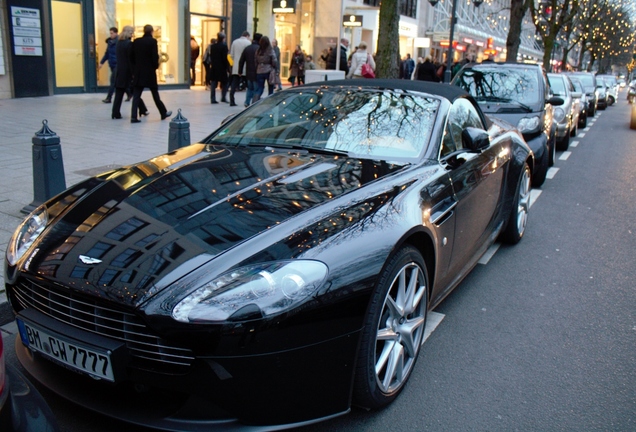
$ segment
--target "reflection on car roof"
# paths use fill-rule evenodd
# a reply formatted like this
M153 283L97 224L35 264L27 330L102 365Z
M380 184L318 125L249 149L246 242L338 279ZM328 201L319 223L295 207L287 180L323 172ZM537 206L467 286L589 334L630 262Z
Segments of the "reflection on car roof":
M440 96L453 102L456 98L469 96L469 94L461 88L447 84L414 80L388 79L349 79L345 80L322 81L305 84L303 87L316 87L325 85L330 86L350 86L355 87L357 86L396 89L401 90L422 92Z

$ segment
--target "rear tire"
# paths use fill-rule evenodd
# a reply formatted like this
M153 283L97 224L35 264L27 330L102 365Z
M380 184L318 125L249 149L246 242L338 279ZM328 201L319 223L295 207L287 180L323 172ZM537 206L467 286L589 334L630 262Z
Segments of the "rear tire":
M580 118L579 125L580 128L583 128L587 127L587 118L588 116L586 111L585 114Z
M428 278L426 265L419 251L410 245L399 250L388 262L380 275L372 297L363 328L357 362L357 367L354 385L354 404L370 409L378 409L391 403L399 394L408 380L416 362L421 346L425 328L428 303Z
M531 190L530 171L528 164L525 163L520 176L512 206L511 213L506 228L501 234L500 239L504 242L510 244L516 244L520 241L524 234L526 229L530 204L530 194Z

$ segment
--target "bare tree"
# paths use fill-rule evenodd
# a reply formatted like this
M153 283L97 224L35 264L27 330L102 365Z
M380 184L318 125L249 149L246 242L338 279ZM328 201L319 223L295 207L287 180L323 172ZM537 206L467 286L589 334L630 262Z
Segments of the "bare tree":
M521 40L521 36L523 19L530 5L531 0L511 0L510 11L510 21L509 30L506 42L506 46L507 50L506 59L507 62L515 62L517 58Z
M383 0L380 6L378 44L376 63L376 76L379 78L399 78L399 45L397 42L399 39L399 22L400 18L399 9L399 0Z

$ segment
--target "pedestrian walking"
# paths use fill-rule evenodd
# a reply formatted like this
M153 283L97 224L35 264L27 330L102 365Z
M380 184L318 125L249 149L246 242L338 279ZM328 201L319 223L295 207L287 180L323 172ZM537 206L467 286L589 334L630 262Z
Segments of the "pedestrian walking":
M338 69L344 71L346 76L349 71L347 55L347 51L349 46L349 40L343 37L340 41L340 58L339 65ZM337 49L334 49L330 51L327 62L327 69L332 70L336 70Z
M277 39L273 38L271 42L276 57L277 67L276 73L277 75L277 85L270 85L268 80L268 94L271 95L276 87L277 90L282 90L282 85L280 77L281 53L280 49L278 45Z
M112 107L111 116L112 119L122 119L120 110L124 94L128 95L126 101L132 100L132 69L129 60L132 43L132 38L134 31L133 26L125 26L119 35L116 47L117 65L115 83L115 95ZM138 111L140 116L148 114L146 106L140 97L138 105Z
M439 80L436 73L437 71L434 64L431 61L429 57L426 57L423 63L421 63L417 66L416 73L416 78L417 80L437 82Z
M117 62L116 52L116 48L118 37L118 31L117 27L113 27L109 28L110 36L106 41L106 49L97 69L100 70L107 61L110 69L110 83L107 96L102 102L107 103L111 103L112 98L115 88L115 82Z
M230 106L236 106L235 99L235 94L241 83L240 60L243 52L247 47L251 45L250 35L249 31L244 31L240 38L232 42L230 50L230 56L233 60L230 90Z
M313 60L313 56L311 55L306 55L305 60L305 70L315 70L318 68L317 67Z
M255 33L252 42L252 44L245 48L239 60L239 74L242 75L244 69L247 82L246 96L244 106L246 107L251 104L257 87L257 73L256 52L258 52L260 40L262 36L260 33Z
M278 67L274 51L269 39L267 36L263 36L260 40L259 44L259 48L255 55L257 68L256 72L257 84L256 90L254 96L254 101L258 101L261 97L264 91L265 82L269 80L270 73L276 73Z
M202 60L205 70L205 90L209 90L210 85L212 77L211 68L211 52L212 46L216 43L216 39L212 38L207 46L203 56Z
M212 104L217 104L216 95L216 89L220 84L221 90L221 102L227 103L228 79L228 73L230 70L230 66L228 60L229 51L225 39L226 37L224 32L219 32L217 35L217 42L211 46L211 87L210 92Z
M367 51L367 45L363 40L358 46L358 48L352 56L351 63L351 67L348 74L347 73L347 78L363 78L362 71L362 66L368 63L375 72L376 65L373 57Z
M196 61L199 56L200 52L200 47L194 36L190 36L190 59L191 81L191 85L195 85L196 81Z
M403 63L404 72L403 73L403 79L407 79L410 80L412 79L415 68L415 63L410 54L408 52L405 59Z
M301 85L305 83L305 56L301 49L300 45L296 45L295 51L293 52L289 68L290 70L290 75L289 80L293 88L297 79L298 85Z
M151 91L151 93L155 104L160 113L161 121L172 115L172 111L168 111L159 96L156 71L159 66L159 56L157 40L153 36L153 26L148 24L144 26L144 33L142 37L134 40L129 57L133 72L133 95L131 111L131 123L139 123L140 121L137 117L137 113L140 105L141 95L145 87Z

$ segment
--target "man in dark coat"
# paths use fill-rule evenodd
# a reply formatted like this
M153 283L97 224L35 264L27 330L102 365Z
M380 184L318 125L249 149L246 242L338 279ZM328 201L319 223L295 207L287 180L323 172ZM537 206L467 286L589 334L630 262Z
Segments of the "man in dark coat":
M125 26L118 38L116 47L117 63L115 83L115 94L112 109L112 119L122 119L120 110L124 93L126 93L127 97L126 101L132 100L132 70L129 60L132 43L131 39L134 31L133 26ZM148 115L147 109L141 97L139 100L139 115Z
M433 63L431 62L430 58L427 57L424 62L418 65L416 71L416 80L428 81L439 82L439 78L437 76L437 69Z
M255 56L259 48L259 43L262 36L260 33L255 33L251 44L244 49L239 60L239 74L243 76L243 71L245 66L245 74L247 81L247 86L245 102L245 107L250 106L256 87L257 73L256 75L257 66Z
M228 55L229 51L226 43L225 42L225 33L219 32L217 35L217 39L216 43L212 45L210 53L211 67L211 103L214 104L218 103L216 100L216 88L220 83L222 92L221 101L227 103L228 78L229 68Z
M156 40L153 36L153 29L152 25L144 25L144 36L134 40L130 54L130 62L133 72L133 97L131 111L131 123L139 123L140 121L137 117L137 113L142 92L146 87L150 90L156 106L160 113L162 120L172 116L172 111L167 111L165 106L161 100L159 95L156 72L159 66L159 60L158 45Z
M118 37L118 29L115 27L110 27L110 37L106 41L107 46L104 55L99 63L98 70L102 68L105 63L108 62L111 72L110 77L110 84L106 98L101 102L107 103L111 103L111 99L115 90L115 80L117 65L116 48Z
M349 40L343 37L340 42L340 51L339 70L345 71L345 77L349 71L348 63L347 50L349 46ZM337 52L334 48L329 54L326 67L327 69L336 70Z

